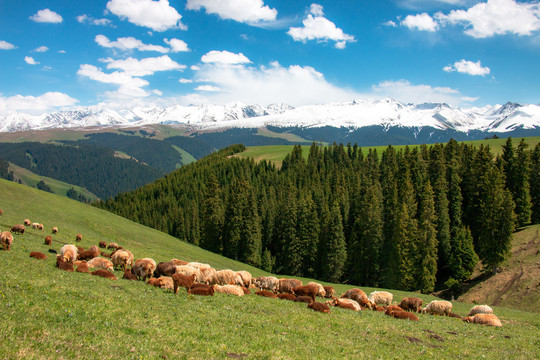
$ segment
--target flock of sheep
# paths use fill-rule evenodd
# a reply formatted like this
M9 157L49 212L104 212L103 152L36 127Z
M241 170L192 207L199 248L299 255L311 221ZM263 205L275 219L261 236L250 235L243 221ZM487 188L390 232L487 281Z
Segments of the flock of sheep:
M368 296L363 290L356 288L348 290L338 298L333 288L313 282L305 284L296 279L281 279L271 276L253 278L248 271L217 270L206 264L195 262L188 262L176 259L158 264L151 258L144 258L135 261L132 253L115 243L106 244L102 241L97 245L93 245L88 250L72 245L64 245L56 258L56 266L61 270L81 272L116 280L113 270L121 268L124 272L123 279L146 281L149 285L171 290L177 295L179 287L184 287L188 294L213 296L215 292L239 296L251 294L251 289L258 289L254 293L260 296L307 303L309 308L324 313L330 313L330 305L355 311L368 310L379 311L395 318L416 321L420 320L413 312L455 317L467 322L499 327L503 325L488 305L473 306L466 318L452 313L452 303L444 300L434 300L422 308L423 300L416 297L406 297L397 305L393 304L393 295L386 291L374 291ZM13 243L13 233L25 234L25 225L43 231L43 225L26 219L23 224L14 225L10 231L0 232L0 246L8 252ZM46 259L46 254L35 251L30 253L30 257L38 259ZM52 236L45 236L45 245L52 246ZM325 302L316 302L317 297L330 299ZM112 249L112 253L102 252L100 248ZM77 233L76 241L82 241L82 235ZM52 234L58 233L58 228L52 227ZM52 248L48 252L57 253Z

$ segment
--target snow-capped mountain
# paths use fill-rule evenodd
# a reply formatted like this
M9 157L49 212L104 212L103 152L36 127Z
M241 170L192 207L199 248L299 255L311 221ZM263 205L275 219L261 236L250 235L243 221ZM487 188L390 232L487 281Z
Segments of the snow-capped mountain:
M0 132L8 132L57 128L77 128L99 126L120 126L131 127L153 124L173 124L189 126L194 129L259 128L268 126L309 128L330 126L339 128L348 127L356 129L369 126L416 128L430 127L435 129L465 132L476 130L487 132L509 132L518 129L540 129L540 105L522 105L513 103L465 109L437 103L419 104L405 104L388 98L381 100L357 100L349 102L302 106L297 108L284 104L274 104L266 107L236 103L228 105L173 106L165 108L154 107L148 108L135 108L118 111L108 109L94 110L88 107L36 116L20 113L14 113L0 118Z

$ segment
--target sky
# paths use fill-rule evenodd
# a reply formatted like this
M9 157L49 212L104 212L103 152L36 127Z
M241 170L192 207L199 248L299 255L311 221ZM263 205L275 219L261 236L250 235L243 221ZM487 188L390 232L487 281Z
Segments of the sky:
M108 108L118 110L134 107L240 103L265 105L284 103L294 106L390 97L405 103L443 102L464 108L516 102L540 104L540 1L492 0L334 0L313 2L297 0L0 0L0 115L22 112L33 114L89 107L93 109Z

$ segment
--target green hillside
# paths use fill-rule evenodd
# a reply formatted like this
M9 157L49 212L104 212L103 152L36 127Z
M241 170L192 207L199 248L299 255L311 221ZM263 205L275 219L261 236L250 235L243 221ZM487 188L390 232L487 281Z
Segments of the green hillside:
M241 298L219 294L210 298L187 295L182 288L178 295L137 282L122 280L113 281L78 273L66 273L54 267L54 257L42 241L53 225L59 227L59 234L55 235L52 248L58 250L65 243L72 243L77 233L84 234L80 245L86 248L100 241L114 241L132 251L136 258L153 257L157 262L175 258L205 262L219 269L249 270L255 276L265 274L259 270L208 252L159 232L87 205L0 179L0 207L5 212L0 218L0 229L5 230L26 218L43 223L46 231L30 229L23 235L16 235L11 252L0 251L0 313L2 317L0 357L12 359L75 358L80 359L178 359L182 358L205 359L249 358L260 359L433 358L497 358L530 359L540 357L538 334L540 315L506 308L495 308L495 312L503 322L503 328L493 328L464 323L458 319L419 314L420 322L403 321L370 311L354 312L333 307L331 314L314 313L303 304L249 295ZM420 296L426 303L434 297L397 291L392 291L397 302L404 296ZM472 305L454 302L454 312L464 316ZM45 260L39 261L28 257L29 251L41 251L50 256ZM338 294L353 286L335 285ZM368 294L373 288L363 288Z

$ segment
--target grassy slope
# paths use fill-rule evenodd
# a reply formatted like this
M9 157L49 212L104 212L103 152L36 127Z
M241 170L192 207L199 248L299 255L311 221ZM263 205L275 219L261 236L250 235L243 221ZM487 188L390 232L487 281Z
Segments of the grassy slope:
M262 271L208 252L177 240L169 236L98 209L71 200L6 181L0 179L0 206L5 212L0 219L0 229L4 230L26 218L44 223L45 232L30 229L22 236L17 234L11 252L0 251L0 312L3 324L0 328L0 358L58 358L116 359L121 358L170 358L220 359L245 354L250 358L267 359L406 358L433 358L480 357L524 359L540 357L540 341L538 337L540 315L504 308L494 309L504 324L504 328L491 328L465 323L457 319L420 315L420 321L416 323L389 318L380 313L366 311L359 313L333 308L331 314L314 313L301 304L286 301L262 298L252 295L240 298L219 294L211 298L187 296L182 289L178 295L145 285L141 282L113 281L84 274L63 272L54 267L54 254L43 262L27 257L30 251L48 252L42 240L52 226L59 226L59 234L54 236L53 248L59 250L63 243L71 243L78 231L84 235L80 245L86 248L102 240L109 242L114 240L132 251L136 258L152 256L157 262L176 258L206 262L217 268L246 269L256 275L264 275ZM454 313L467 314L471 305L454 302ZM393 291L395 301L414 294ZM337 292L341 293L351 286L336 285ZM434 297L419 295L427 302ZM433 338L436 333L443 341Z

